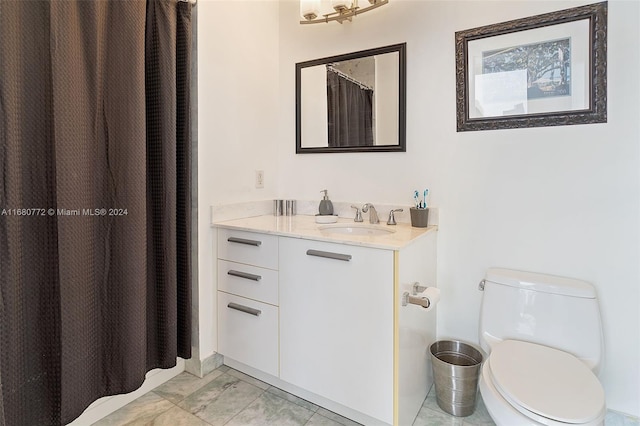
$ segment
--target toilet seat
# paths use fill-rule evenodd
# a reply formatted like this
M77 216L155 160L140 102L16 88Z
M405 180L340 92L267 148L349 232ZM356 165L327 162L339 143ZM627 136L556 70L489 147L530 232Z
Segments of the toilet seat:
M604 391L597 378L585 364L571 354L552 348L528 342L510 340L506 340L494 346L487 361L490 378L499 394L514 408L526 416L544 424L587 424L597 420L604 415L605 409Z

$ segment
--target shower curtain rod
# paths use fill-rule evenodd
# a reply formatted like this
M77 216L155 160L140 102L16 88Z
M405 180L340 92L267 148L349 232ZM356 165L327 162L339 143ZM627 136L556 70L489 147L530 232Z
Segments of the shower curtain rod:
M328 70L333 72L337 74L341 77L353 83L358 85L361 89L369 90L373 91L375 89L372 87L370 87L363 83L357 80L345 73L336 68L335 68L330 64L328 64L327 67Z

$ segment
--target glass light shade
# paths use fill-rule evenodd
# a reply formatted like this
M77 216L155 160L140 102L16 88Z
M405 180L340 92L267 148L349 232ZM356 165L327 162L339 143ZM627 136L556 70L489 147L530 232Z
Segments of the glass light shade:
M320 12L320 0L300 0L300 12L301 16L305 19L313 19L318 16L319 16Z

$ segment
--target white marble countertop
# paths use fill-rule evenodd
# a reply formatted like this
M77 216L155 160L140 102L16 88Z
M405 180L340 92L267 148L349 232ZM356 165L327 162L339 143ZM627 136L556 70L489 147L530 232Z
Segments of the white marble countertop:
M334 225L323 225L315 222L315 216L302 215L286 216L263 215L259 216L215 222L214 227L256 232L282 236L353 245L384 249L396 250L406 246L417 239L429 233L437 230L437 226L431 226L424 228L416 228L402 222L395 225L386 225L385 221L375 225L370 225L368 221L361 223L355 223L353 219L343 218L338 218L337 224L377 227L395 231L391 233L380 235L359 235L328 233L322 230L321 227Z

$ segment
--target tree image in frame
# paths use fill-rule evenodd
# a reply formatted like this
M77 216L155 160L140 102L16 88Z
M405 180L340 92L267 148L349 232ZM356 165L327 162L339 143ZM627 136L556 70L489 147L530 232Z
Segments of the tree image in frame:
M571 49L570 38L516 46L483 52L482 67L483 74L527 69L527 99L545 98L571 95Z

